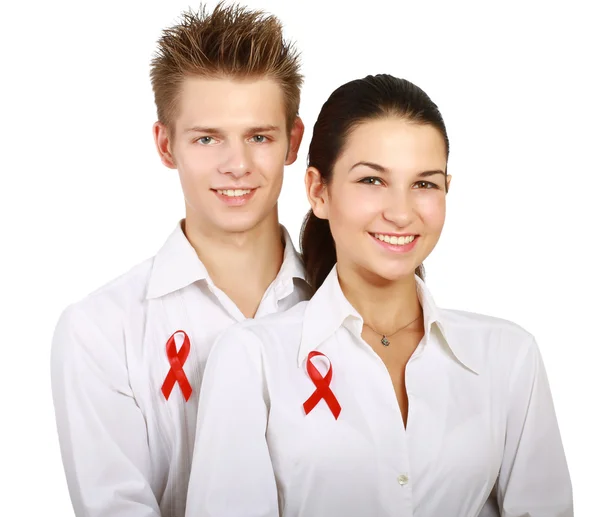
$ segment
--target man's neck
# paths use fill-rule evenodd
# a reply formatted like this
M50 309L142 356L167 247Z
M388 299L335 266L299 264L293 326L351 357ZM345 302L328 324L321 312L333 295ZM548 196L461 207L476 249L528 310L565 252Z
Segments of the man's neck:
M253 317L266 290L276 277L282 265L285 245L283 240L276 209L271 215L249 231L240 233L210 233L195 225L187 218L184 224L184 233L207 270L210 277L216 286L228 295L246 317Z

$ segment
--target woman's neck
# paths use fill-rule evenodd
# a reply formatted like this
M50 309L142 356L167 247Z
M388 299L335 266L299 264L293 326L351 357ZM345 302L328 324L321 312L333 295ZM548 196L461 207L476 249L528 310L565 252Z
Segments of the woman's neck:
M344 294L350 303L359 313L366 324L380 334L391 334L404 325L411 323L410 327L421 324L422 310L417 292L417 284L413 273L393 282L381 278L363 269L345 265L338 262L337 269L339 283Z

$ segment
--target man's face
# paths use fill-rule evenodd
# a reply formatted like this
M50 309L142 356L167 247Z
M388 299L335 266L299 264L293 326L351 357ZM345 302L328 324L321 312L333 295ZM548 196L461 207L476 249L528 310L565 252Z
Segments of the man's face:
M248 232L277 213L277 202L282 186L284 165L294 163L302 135L303 124L297 118L288 140L286 129L286 114L282 88L273 80L265 78L243 80L227 78L209 78L189 77L184 80L178 100L178 114L170 134L160 123L155 124L155 139L164 164L178 170L186 205L186 227L192 226L205 234Z

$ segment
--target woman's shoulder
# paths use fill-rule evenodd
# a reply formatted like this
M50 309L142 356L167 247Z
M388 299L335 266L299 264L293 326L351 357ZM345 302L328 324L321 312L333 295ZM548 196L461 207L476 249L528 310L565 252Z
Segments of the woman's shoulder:
M259 318L251 318L230 326L221 333L215 342L211 354L239 354L240 349L246 354L257 354L262 355L266 352L270 353L276 350L296 347L300 344L304 314L308 301L303 301L284 311L263 316Z
M450 345L464 349L482 357L491 355L495 357L503 356L510 360L514 358L537 350L537 345L534 335L516 322L503 318L486 314L454 309L440 309L440 321L442 330Z
M452 326L466 331L481 332L508 332L526 338L532 337L531 333L519 324L513 321L499 317L486 314L454 309L440 309L442 324Z
M287 310L263 316L259 318L246 320L240 325L246 332L250 332L257 336L263 343L273 343L277 344L282 341L288 341L292 338L300 339L304 316L308 301L302 301Z

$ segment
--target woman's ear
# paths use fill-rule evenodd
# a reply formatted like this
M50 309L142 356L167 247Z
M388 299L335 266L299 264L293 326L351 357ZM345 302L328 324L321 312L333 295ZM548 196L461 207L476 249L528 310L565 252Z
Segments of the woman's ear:
M306 172L305 177L305 184L307 196L313 212L315 216L321 219L328 219L328 203L327 186L323 181L320 172L314 167L309 167Z

